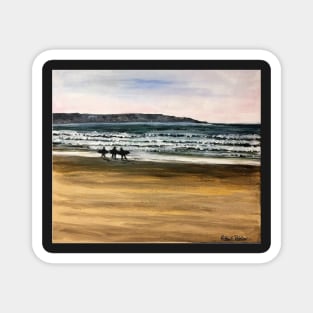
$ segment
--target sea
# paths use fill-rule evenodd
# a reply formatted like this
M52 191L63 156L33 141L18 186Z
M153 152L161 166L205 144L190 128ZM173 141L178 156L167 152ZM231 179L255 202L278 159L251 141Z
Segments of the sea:
M89 157L100 157L98 150L104 147L109 150L115 147L130 151L127 157L130 160L164 162L174 162L208 164L235 164L260 165L261 150L260 143L261 139L260 124L220 124L198 123L178 123L93 123L59 124L53 125L53 154L79 155ZM106 154L109 159L110 154Z

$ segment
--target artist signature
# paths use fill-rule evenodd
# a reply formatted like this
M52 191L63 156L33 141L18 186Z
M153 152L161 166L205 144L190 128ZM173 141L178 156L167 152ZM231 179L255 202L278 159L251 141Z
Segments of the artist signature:
M221 238L221 240L226 241L243 241L247 240L247 237L238 235L228 236L222 235Z

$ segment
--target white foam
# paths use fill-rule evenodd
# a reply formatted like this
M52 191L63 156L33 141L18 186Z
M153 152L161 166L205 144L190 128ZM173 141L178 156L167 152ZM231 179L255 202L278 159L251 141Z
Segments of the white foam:
M130 159L141 161L161 162L172 163L182 163L205 164L226 164L249 165L260 166L260 161L256 160L237 158L217 158L197 156L192 156L172 155L152 153L135 153L132 157L127 158Z
M100 154L94 151L53 151L53 155L60 156L77 156L84 157L99 158L100 156Z

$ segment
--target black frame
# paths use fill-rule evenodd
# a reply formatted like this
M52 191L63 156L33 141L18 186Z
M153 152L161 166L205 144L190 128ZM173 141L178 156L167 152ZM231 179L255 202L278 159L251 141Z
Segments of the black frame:
M42 155L43 160L42 177L43 182L42 187L42 244L45 250L52 253L261 253L265 252L270 248L271 240L271 117L271 69L269 64L262 60L50 60L43 65L42 72L42 120L43 124L42 131L43 137L42 144L43 148ZM109 69L138 70L142 69L153 70L261 70L261 75L261 243L252 244L243 242L237 243L174 243L83 243L52 243L52 70L71 70L94 70Z

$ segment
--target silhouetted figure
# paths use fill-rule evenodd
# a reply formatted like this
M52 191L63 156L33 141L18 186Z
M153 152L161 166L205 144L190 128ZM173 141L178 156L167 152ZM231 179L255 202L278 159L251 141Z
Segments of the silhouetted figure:
M111 149L110 151L112 159L116 159L117 150L116 147L113 147L112 151Z
M102 158L105 158L107 153L109 153L109 150L108 152L104 146L102 149L103 150L98 150L98 153L100 153Z
M120 148L119 154L121 155L121 160L125 159L126 160L127 160L126 155L127 154L130 152L128 151L123 150L123 148Z

